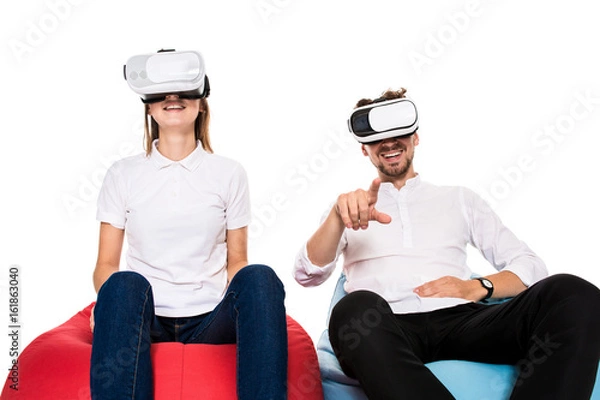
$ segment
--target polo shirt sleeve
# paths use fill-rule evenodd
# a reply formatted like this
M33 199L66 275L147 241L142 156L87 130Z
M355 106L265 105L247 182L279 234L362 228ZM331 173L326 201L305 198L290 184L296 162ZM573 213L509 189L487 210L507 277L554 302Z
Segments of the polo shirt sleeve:
M498 270L510 271L517 275L526 286L530 286L548 275L548 271L542 259L535 253L509 229L502 223L499 217L482 198L471 190L464 189L462 198L469 227L471 244L475 246L490 263Z
M125 193L125 187L122 176L119 173L117 167L113 164L107 172L100 190L97 203L97 213L96 217L98 221L108 223L119 229L124 229L126 220Z
M249 225L251 219L249 190L247 174L244 168L238 164L234 170L231 179L229 188L226 212L226 225L228 230L238 229Z

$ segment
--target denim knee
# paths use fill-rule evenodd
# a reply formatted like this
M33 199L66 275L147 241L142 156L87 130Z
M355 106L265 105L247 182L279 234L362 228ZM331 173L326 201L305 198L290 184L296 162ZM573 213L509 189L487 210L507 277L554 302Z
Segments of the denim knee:
M239 281L243 281L245 286L251 287L254 291L261 292L267 290L274 290L282 295L284 292L283 284L273 269L267 265L257 264L252 264L243 268L237 272L232 281L232 283Z
M147 279L137 272L129 271L120 271L112 274L104 283L101 287L98 293L98 302L118 302L119 304L128 303L126 300L137 296L141 293L146 293L150 288L150 284Z

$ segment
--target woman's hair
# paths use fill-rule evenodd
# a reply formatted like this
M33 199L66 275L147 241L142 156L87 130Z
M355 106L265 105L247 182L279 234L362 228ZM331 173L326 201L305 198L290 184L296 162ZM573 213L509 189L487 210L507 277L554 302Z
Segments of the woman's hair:
M194 129L195 135L195 139L200 141L204 150L212 154L213 152L210 142L209 128L210 118L210 111L206 98L200 98L200 111L195 121ZM152 148L152 142L156 139L158 139L159 129L158 123L154 119L148 112L149 108L146 104L145 109L144 123L145 139L145 147L146 155L150 155Z
M403 88L399 88L401 89L396 91L389 89L381 94L379 98L372 100L373 99L364 98L358 101L355 107L356 108L371 104L377 102L401 98L405 98L405 94L407 90Z

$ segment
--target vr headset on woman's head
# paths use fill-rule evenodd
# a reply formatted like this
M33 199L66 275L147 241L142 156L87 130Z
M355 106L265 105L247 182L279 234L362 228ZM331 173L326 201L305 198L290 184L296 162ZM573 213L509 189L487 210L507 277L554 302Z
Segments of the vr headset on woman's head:
M195 99L208 97L210 93L210 87L203 59L200 53L193 51L160 50L156 53L132 56L124 66L124 76L131 89L136 93L141 96L142 102L147 103L162 101L170 94L177 94L180 98Z
M410 135L416 132L418 128L418 113L415 105L409 98L400 98L391 100L379 99L370 104L356 108L351 114L348 120L348 128L358 142L365 144L379 141L390 138Z

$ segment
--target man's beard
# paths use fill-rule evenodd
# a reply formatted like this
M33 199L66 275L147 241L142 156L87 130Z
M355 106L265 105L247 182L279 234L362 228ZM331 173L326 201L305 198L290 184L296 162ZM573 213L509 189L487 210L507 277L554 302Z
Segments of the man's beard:
M409 155L405 150L404 155L406 158L404 163L402 161L395 166L390 166L382 163L378 166L378 170L385 175L392 178L402 178L406 175L410 168L413 160L414 154Z

